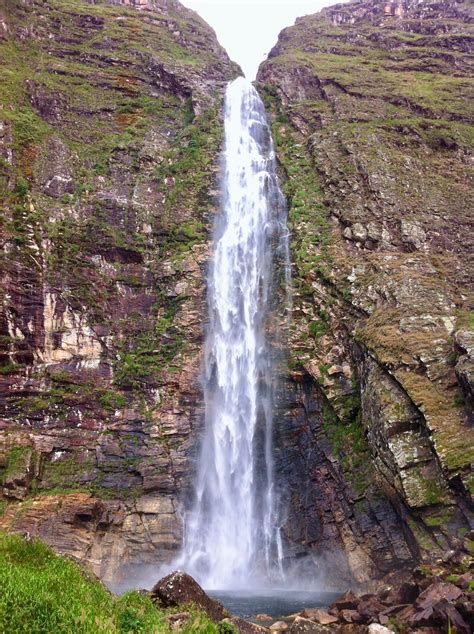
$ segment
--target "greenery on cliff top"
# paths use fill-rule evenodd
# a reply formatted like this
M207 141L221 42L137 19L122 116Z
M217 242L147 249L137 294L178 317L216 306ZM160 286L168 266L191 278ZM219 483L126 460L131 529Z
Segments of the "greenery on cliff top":
M27 541L20 537L0 533L0 630L11 634L19 632L51 633L73 632L77 634L124 633L165 633L170 631L166 619L167 613L157 610L149 597L139 592L130 592L120 597L115 597L96 579L70 560L57 555L41 541ZM189 633L217 634L221 630L202 613L192 610L191 617L183 631Z

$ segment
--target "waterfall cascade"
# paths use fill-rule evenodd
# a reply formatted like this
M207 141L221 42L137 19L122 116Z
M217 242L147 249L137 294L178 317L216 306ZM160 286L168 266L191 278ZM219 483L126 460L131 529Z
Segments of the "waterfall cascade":
M281 562L282 558L272 460L272 428L275 364L282 346L277 333L281 327L281 287L288 287L289 271L289 253L285 202L276 177L273 143L263 104L257 92L248 81L240 77L228 85L225 102L225 144L222 180L221 213L217 223L208 283L209 323L206 341L204 383L206 411L205 430L199 459L195 502L185 521L185 536L183 550L179 564L208 589L230 589L269 584L282 578Z

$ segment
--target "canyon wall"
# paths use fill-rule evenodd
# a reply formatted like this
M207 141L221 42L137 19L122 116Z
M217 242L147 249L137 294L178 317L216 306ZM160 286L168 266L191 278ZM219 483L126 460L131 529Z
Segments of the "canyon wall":
M180 496L189 487L202 415L202 400L199 377L203 321L206 316L204 282L209 236L216 207L217 178L222 131L221 106L226 82L241 73L220 47L211 29L193 12L171 0L96 2L60 0L1 0L0 5L0 194L2 201L2 287L0 329L0 465L2 484L0 527L38 534L57 549L91 563L95 572L108 581L116 578L119 565L169 561L181 543Z
M0 0L0 175L2 266L0 333L0 528L38 534L60 551L84 560L106 581L117 581L125 566L170 562L182 542L180 506L189 493L202 424L201 351L206 315L204 279L217 198L224 84L241 73L219 46L211 29L194 13L173 0ZM290 334L289 373L282 376L275 427L276 466L288 560L318 566L326 581L341 585L372 580L449 549L471 522L473 361L472 274L473 231L468 168L471 158L469 52L472 17L468 2L381 2L367 0L328 8L285 29L258 75L258 87L271 116L282 181L288 200L293 262L293 320Z
M473 8L464 2L382 2L370 0L334 6L297 20L295 26L285 29L258 74L258 85L273 119L274 136L288 202L293 261L294 309L290 348L291 375L287 390L282 393L277 462L287 517L282 529L294 553L300 556L309 549L324 562L330 552L326 573L365 582L448 550L472 522L471 506L473 446L472 417L473 376L472 261L472 120L468 101L472 94L470 46Z

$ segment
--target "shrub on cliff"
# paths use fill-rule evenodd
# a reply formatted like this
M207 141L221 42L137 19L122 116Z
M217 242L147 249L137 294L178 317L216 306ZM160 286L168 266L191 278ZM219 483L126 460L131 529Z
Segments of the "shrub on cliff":
M120 597L115 597L96 579L67 558L57 555L47 546L38 540L28 541L18 536L0 533L0 632L16 633L23 632L49 633L72 632L76 634L125 633L170 633L166 613L158 611L148 596L138 592L130 592ZM200 632L204 634L218 634L218 626L213 624L201 613L192 611L183 632Z

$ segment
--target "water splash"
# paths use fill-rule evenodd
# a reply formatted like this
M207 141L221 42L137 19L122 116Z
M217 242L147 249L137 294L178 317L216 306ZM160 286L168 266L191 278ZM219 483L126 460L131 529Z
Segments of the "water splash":
M194 506L185 520L185 540L179 564L208 589L225 589L267 585L282 580L282 549L278 526L277 502L274 487L272 448L273 405L276 369L281 341L278 337L285 309L280 288L288 288L289 272L289 254L285 202L278 185L272 139L263 104L256 90L242 77L228 85L225 102L225 143L222 185L221 215L216 228L213 257L208 279L209 325L206 339L204 386L206 410L205 431L200 454Z

